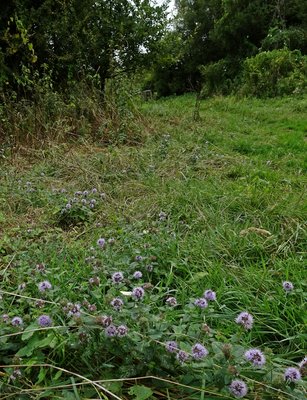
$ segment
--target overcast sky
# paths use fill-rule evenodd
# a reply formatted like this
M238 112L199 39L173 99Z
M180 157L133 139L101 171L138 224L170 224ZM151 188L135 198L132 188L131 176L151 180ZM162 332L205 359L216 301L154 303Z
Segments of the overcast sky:
M174 5L174 0L172 0L170 1L169 10L171 11ZM166 2L165 1L165 0L155 0L158 2L156 3L160 5Z

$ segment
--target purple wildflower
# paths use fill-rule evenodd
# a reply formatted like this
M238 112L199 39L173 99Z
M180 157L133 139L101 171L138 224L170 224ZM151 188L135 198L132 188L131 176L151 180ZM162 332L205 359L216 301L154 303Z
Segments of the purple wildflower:
M135 261L138 261L139 262L143 260L143 257L141 255L137 255L136 257L135 255Z
M189 354L186 352L182 350L180 350L177 354L176 359L177 357L177 359L182 365L185 362L189 359Z
M114 284L117 284L123 281L124 279L123 273L121 272L115 272L114 274L113 272L112 279L112 280Z
M87 197L89 193L86 189L85 191L82 192L84 193L82 193L84 197Z
M205 299L209 301L216 301L216 293L210 289L205 291L203 296L204 296Z
M152 264L148 264L146 267L146 269L148 272L152 272L153 270L153 265Z
M3 314L2 317L3 322L8 323L9 321L9 315L7 314Z
M137 287L133 289L132 293L132 297L136 300L141 300L144 296L145 292L143 288L141 287Z
M38 286L39 291L44 292L47 290L51 289L52 287L51 283L47 280L44 281L39 283Z
M41 315L38 319L37 321L40 326L43 327L47 327L52 325L52 321L50 317L47 315Z
M176 352L178 350L178 346L177 342L173 341L167 341L165 344L166 350L172 353Z
M96 318L96 322L106 328L107 327L111 325L112 323L112 316L111 316L101 315L103 316L99 316Z
M237 317L235 320L236 323L243 326L246 330L250 330L252 328L253 324L253 319L252 315L247 312L241 312Z
M90 312L95 312L97 310L97 306L94 304L88 304L87 307Z
M87 204L87 200L83 198L81 201L81 203L82 205L86 205Z
M289 292L293 290L294 288L294 286L292 282L288 281L284 281L282 285L284 290L287 292Z
M97 192L97 188L93 188L92 191L93 194L96 194Z
M206 308L208 305L207 301L205 301L207 300L203 298L199 298L194 301L194 305L202 309Z
M133 275L133 278L136 279L141 279L142 277L143 276L141 271L135 271Z
M64 310L67 314L68 317L74 317L79 318L81 315L81 305L79 304L67 303L67 304L64 308Z
M264 355L260 350L256 349L250 349L245 352L245 357L248 361L252 362L255 367L261 367L265 364L266 360Z
M288 367L290 368L287 368L284 374L284 377L285 381L290 382L295 382L301 379L301 374L299 370L299 369L292 367Z
M18 285L18 290L22 290L21 291L25 289L26 288L26 284L24 281L22 284Z
M127 335L128 331L128 330L127 326L123 325L121 325L117 327L117 336L119 337L123 337Z
M105 239L103 238L99 238L97 241L97 245L102 248L105 246Z
M13 319L12 317L11 324L14 326L21 326L23 325L23 321L22 318L18 317L14 317Z
M73 206L69 203L67 203L65 207L67 210L71 209L72 207Z
M117 297L118 298L114 298L110 303L112 306L116 311L120 311L122 308L124 304L123 300L121 298Z
M76 191L75 194L77 196L81 196L82 195L82 191Z
M91 202L89 205L90 208L94 208L95 206L95 204Z
M206 357L209 353L207 349L201 344L200 343L196 343L192 348L192 352L193 358L198 360L203 358Z
M115 337L117 334L117 327L116 329L115 325L109 325L105 330L105 332L106 336L111 337Z
M9 378L12 380L15 380L21 377L22 375L21 371L19 370L21 369L15 369L12 374L11 374Z
M233 380L229 387L230 392L235 396L235 397L240 398L244 397L247 393L248 389L247 390L247 386L244 381L238 380Z
M97 276L95 277L91 277L89 280L89 284L93 285L94 286L99 286L100 282L100 278Z
M177 301L175 297L168 297L166 300L166 304L169 306L174 307L177 305Z

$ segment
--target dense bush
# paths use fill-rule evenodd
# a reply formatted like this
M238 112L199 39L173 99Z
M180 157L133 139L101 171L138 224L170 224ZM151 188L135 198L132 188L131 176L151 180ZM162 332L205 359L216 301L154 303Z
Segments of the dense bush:
M306 90L307 78L307 56L303 56L298 50L292 51L285 49L277 50L262 52L253 57L246 59L243 66L243 82L242 93L246 95L251 95L259 97L272 97L304 92Z

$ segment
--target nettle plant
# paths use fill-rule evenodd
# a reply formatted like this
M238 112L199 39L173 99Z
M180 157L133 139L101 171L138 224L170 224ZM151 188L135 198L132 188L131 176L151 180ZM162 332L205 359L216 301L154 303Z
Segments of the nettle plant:
M20 274L15 291L11 293L2 290L1 307L1 356L5 365L0 388L7 393L17 388L23 388L26 382L33 381L35 385L64 384L62 373L70 370L79 371L86 366L86 376L96 379L102 376L121 378L155 375L166 378L171 377L180 383L179 390L197 390L230 398L304 398L302 378L306 375L307 361L306 357L297 365L287 365L285 360L282 364L269 348L262 349L248 345L253 342L253 333L258 319L246 310L225 310L213 288L204 287L200 296L196 295L183 303L180 291L172 291L166 285L161 285L154 276L159 267L156 256L150 253L150 246L144 245L143 252L130 246L130 254L123 253L120 239L99 237L93 246L88 249L82 269L82 280L71 287L71 280L65 281L60 275L54 275L45 263L39 263L24 274ZM225 318L233 325L235 334L226 336L214 327L214 319ZM282 285L286 296L296 295L293 282L285 281ZM166 213L160 212L158 223L163 231L168 218ZM66 366L51 374L45 366Z

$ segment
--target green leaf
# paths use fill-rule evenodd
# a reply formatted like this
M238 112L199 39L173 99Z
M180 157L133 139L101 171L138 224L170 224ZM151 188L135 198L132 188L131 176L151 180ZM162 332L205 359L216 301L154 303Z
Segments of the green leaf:
M145 386L137 385L135 385L130 388L129 393L131 395L135 395L134 400L145 400L152 396L153 392L151 389Z

